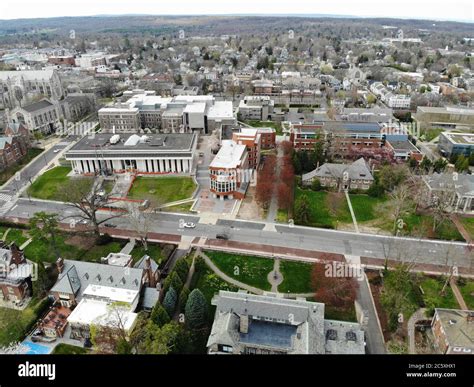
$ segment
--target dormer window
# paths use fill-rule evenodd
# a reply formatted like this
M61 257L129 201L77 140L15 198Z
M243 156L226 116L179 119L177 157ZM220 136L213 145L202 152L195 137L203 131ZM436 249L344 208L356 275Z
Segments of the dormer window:
M101 281L101 277L99 273L96 277L97 282L100 282Z

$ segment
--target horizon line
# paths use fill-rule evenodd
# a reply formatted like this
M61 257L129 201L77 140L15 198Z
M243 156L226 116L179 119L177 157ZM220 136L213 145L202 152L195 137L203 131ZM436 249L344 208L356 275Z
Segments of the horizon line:
M40 20L66 18L81 18L88 17L92 18L107 17L137 17L141 16L162 17L233 17L274 17L319 18L344 18L367 19L379 19L402 20L428 21L435 22L452 22L468 24L474 24L474 19L448 19L428 18L412 16L380 16L362 15L340 14L320 14L316 13L312 14L290 13L222 13L210 14L206 13L200 14L176 14L172 13L168 14L138 13L124 13L122 14L105 14L83 15L68 15L44 17L25 17L6 19L0 19L0 22L8 21L27 20Z

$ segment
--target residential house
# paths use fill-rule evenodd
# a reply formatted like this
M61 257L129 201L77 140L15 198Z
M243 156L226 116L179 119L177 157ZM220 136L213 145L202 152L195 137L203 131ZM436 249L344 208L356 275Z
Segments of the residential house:
M273 294L263 295L254 295L243 292L235 292L221 291L212 300L212 304L216 306L216 310L212 329L207 344L208 354L365 354L364 334L359 324L325 319L324 314L325 304L309 302L304 299L287 299Z
M365 160L362 158L350 164L339 164L327 163L320 166L313 171L303 175L302 178L302 183L306 185L311 185L314 179L318 179L323 187L333 188L339 191L346 190L365 190L369 189L373 182L374 178Z
M438 350L443 354L448 354L452 355L457 354L474 355L474 311L436 308L431 326L435 344Z
M27 261L22 250L21 251L15 243L8 245L1 241L0 246L0 296L2 301L16 304L20 304L24 303L26 299L32 296L32 283L33 265Z

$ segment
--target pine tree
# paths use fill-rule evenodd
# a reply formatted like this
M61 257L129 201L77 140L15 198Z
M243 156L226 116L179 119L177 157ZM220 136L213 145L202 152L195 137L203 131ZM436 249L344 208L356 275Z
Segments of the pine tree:
M197 329L202 327L206 323L207 313L207 303L205 297L199 289L194 289L189 296L185 307L185 311L186 321L189 328L193 329Z
M178 275L182 282L185 283L188 275L189 270L189 266L185 258L181 259L179 259L176 263L174 270Z
M171 319L173 315L176 308L176 304L177 302L178 296L176 292L173 287L170 287L166 294L164 299L163 302L163 306Z
M170 317L165 309L161 304L157 303L153 309L151 315L151 319L157 326L161 327L170 322Z

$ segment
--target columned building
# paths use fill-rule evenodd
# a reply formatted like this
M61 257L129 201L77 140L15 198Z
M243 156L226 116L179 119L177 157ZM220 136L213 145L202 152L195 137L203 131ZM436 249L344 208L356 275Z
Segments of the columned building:
M107 175L125 173L148 174L191 174L194 167L194 157L197 144L197 135L190 133L185 134L133 135L126 136L107 134L98 134L93 137L85 137L66 153L66 159L71 161L74 173L87 175L94 174L100 174Z

